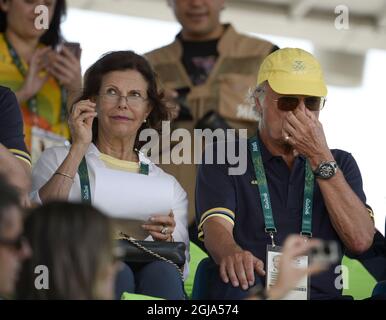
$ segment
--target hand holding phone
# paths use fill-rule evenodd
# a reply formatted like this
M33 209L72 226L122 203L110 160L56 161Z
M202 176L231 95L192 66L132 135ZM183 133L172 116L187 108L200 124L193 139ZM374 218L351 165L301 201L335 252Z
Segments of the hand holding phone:
M81 90L81 78L82 80L81 72L80 57L81 51L79 43L66 42L61 44L56 47L48 69L49 73L58 80L59 84L61 85L68 91L69 95L78 95Z
M59 47L59 54L61 50L61 47L65 47L66 48L78 59L80 59L81 55L81 50L80 43L74 42L63 42Z
M320 241L320 244L310 249L309 255L311 263L316 263L320 264L327 265L327 266L338 262L339 258L339 249L338 245L336 241Z

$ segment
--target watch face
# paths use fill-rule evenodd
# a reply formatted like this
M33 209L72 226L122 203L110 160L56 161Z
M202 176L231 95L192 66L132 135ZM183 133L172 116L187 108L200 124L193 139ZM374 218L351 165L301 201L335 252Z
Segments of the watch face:
M319 173L322 178L328 178L332 177L335 173L335 169L333 165L329 163L324 163L320 168L320 169Z

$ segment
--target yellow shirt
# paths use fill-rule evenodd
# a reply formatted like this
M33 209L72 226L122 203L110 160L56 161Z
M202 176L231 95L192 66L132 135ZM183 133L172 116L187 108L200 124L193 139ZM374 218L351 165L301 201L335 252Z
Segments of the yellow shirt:
M108 168L112 169L125 171L133 173L139 173L140 169L140 165L138 162L134 162L123 160L122 160L115 158L103 153L100 153L99 159L103 161Z
M31 146L31 128L33 124L45 130L55 133L68 139L69 137L69 131L67 123L67 120L61 122L61 90L59 84L53 77L49 77L47 81L36 95L37 101L37 111L38 115L33 116L27 106L27 102L23 102L21 106L24 123L24 130L26 143L29 149ZM14 92L19 90L22 86L24 82L24 78L14 63L10 54L3 34L0 32L0 84L9 88ZM22 62L26 70L28 70L28 66L23 60Z

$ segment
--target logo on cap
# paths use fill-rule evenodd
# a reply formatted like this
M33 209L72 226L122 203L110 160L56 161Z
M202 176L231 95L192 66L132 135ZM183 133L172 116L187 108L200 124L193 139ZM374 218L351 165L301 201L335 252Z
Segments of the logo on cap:
M292 65L293 71L297 72L301 72L305 70L306 68L304 61L300 60L295 60Z

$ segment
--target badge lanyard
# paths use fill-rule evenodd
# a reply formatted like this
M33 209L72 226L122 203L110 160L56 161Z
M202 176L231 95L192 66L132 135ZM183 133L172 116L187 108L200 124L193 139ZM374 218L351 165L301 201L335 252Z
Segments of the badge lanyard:
M78 169L78 173L80 178L81 196L81 200L84 204L85 203L91 204L91 193L89 177L87 163L85 157L83 157ZM141 174L148 175L149 173L149 165L142 162L140 162L140 166L139 173Z
M27 71L24 66L19 56L14 48L10 42L4 33L4 38L10 55L12 59L13 63L17 68L20 74L25 78L27 74ZM60 120L62 122L66 121L67 112L67 108L66 104L67 96L65 88L62 86L60 86L61 103ZM34 115L38 115L37 99L36 95L27 100L27 105L30 112Z
M274 235L277 231L274 221L268 186L263 164L259 142L257 135L249 139L249 147L252 157L255 173L260 195L260 199L263 211L265 224L265 232L271 237L272 245L275 248ZM313 173L308 160L306 162L305 176L304 193L303 207L302 224L301 235L309 237L312 237L312 215L313 199L314 177Z

